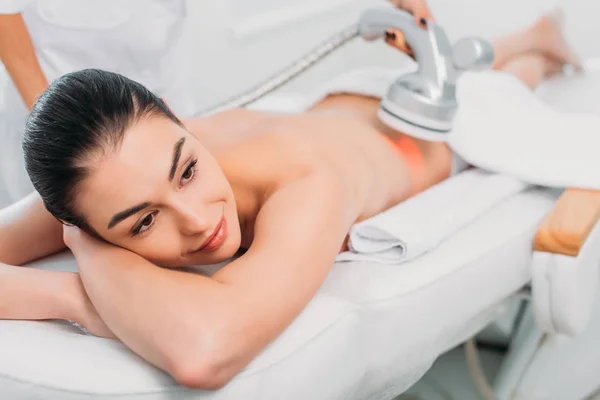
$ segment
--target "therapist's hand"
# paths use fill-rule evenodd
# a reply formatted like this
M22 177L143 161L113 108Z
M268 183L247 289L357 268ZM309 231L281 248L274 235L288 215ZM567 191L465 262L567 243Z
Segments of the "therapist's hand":
M411 13L414 17L417 24L423 27L426 27L426 21L434 19L429 8L426 0L390 0L392 4L399 8Z
M417 24L423 28L426 28L428 20L433 20L433 17L425 0L388 0L396 7L411 13L414 17ZM414 59L414 52L406 42L404 34L401 30L389 28L386 32L385 41L390 45L405 53Z

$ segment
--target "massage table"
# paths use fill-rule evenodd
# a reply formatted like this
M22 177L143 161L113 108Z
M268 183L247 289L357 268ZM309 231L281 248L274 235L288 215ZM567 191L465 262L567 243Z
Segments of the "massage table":
M248 399L324 400L329 399L392 399L406 390L424 375L438 356L473 337L508 311L515 298L522 299L524 311L507 343L508 351L494 385L497 399L582 399L600 386L600 304L596 298L600 237L597 223L600 207L599 194L593 191L561 190L531 187L508 198L424 255L399 265L369 263L360 261L336 263L319 291L295 321L226 386L218 391L190 390L177 385L172 378L142 360L118 341L92 337L66 321L0 321L0 399L199 399L203 400ZM54 270L76 270L72 255L66 252L32 263L33 267ZM217 267L203 267L201 272L210 275ZM274 96L275 104L284 105L287 100ZM559 89L549 92L561 99Z

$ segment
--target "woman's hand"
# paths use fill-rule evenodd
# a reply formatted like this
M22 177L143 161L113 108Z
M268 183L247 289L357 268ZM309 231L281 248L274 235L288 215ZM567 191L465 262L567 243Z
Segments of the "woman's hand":
M79 284L81 292L81 298L82 300L79 309L76 314L75 321L95 336L106 338L116 339L116 336L104 322L98 313L95 307L89 298L83 286L83 283L79 279Z
M77 227L70 225L63 224L63 240L66 245L75 253L75 251L80 249L84 245L86 240L85 233Z
M394 6L404 10L411 13L414 17L417 24L424 28L425 28L428 20L432 20L434 19L429 8L426 0L390 0Z
M111 244L91 236L76 226L63 224L63 240L65 244L73 253L76 258L84 252L90 254L116 247ZM85 270L82 271L81 266L78 265L80 273L84 274Z
M114 334L101 318L86 292L82 280L78 279L78 285L80 302L74 317L75 321L86 329L91 333L97 336L107 338L117 338ZM87 234L76 227L64 225L63 230L63 239L66 245L70 248L74 255L82 251L90 251L96 246L103 245L103 243Z

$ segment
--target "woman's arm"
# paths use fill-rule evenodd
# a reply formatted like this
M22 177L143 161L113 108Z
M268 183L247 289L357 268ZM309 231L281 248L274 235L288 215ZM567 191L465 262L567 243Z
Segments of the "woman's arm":
M27 320L58 319L75 320L75 297L70 295L77 291L77 274L73 273L41 270L30 268L23 268L0 264L0 319L16 319Z
M257 218L253 245L245 255L229 264L211 278L158 268L135 254L97 241L74 228L64 237L76 256L86 290L103 319L115 334L134 351L153 364L168 372L184 386L214 389L226 384L271 341L285 329L308 303L324 280L356 215L356 205L348 200L352 198L339 184L340 180L322 169L279 188L264 204Z
M45 319L63 319L76 321L95 335L110 337L114 336L99 317L83 288L83 285L77 273L50 271L14 266L20 265L59 251L66 248L63 239L62 224L52 217L44 207L37 193L33 193L27 197L7 208L0 210L0 319L38 320Z
M35 102L38 95L47 87L48 83L46 78L43 73L35 53L31 38L21 14L0 14L0 60L2 61L16 86L26 106L30 110Z
M60 251L66 248L63 239L63 233L62 224L51 215L45 208L41 199L37 193L33 193L9 207L0 210L0 263L15 265L22 265L32 261Z
M83 285L77 273L44 270L11 266L0 263L0 319L11 320L32 320L61 319L75 321L97 336L113 338L115 337L99 317L84 290Z

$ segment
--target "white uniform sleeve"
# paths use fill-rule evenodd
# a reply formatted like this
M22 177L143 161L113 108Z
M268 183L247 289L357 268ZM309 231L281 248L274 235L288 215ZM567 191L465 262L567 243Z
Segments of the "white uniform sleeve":
M26 7L26 6L36 0L0 0L0 14L14 14L22 12Z

